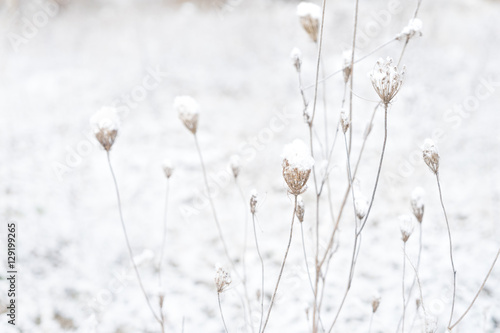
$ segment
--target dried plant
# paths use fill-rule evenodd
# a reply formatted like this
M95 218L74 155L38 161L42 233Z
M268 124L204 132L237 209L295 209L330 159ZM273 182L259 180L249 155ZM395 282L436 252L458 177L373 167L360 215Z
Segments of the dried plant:
M318 40L318 35L321 17L321 8L313 3L307 2L301 2L297 7L297 15L300 19L300 23L311 39L315 44Z
M404 79L405 71L405 66L400 72L397 67L398 66L393 65L393 61L391 57L387 57L385 61L381 59L378 60L374 69L370 74L370 76L373 87L379 96L382 101L384 105L388 105L398 93L403 83Z

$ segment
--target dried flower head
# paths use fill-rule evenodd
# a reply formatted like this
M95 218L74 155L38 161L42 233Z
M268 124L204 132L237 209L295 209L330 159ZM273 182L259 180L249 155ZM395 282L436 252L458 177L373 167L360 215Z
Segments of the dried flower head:
M426 139L423 146L423 158L425 162L434 173L437 174L439 170L439 160L440 158L438 150L434 142L430 139Z
M229 273L222 267L216 267L216 271L215 282L218 294L224 292L231 283L232 281Z
M343 52L343 62L344 62L343 66L343 70L344 82L346 83L348 82L352 72L351 66L352 54L352 50L348 50Z
M302 71L301 70L301 63L302 65L301 54L302 56L300 49L299 49L295 47L295 48L292 49L290 56L292 63L298 72Z
M397 66L393 65L393 61L389 56L385 61L381 59L378 60L375 67L370 74L371 81L374 88L384 104L388 105L396 95L400 89L404 81L405 67L399 72Z
M397 39L401 41L404 40L408 40L416 36L422 36L422 31L421 33L422 26L422 22L419 18L415 18L410 20L407 26L403 28L402 32L397 35L396 38Z
M357 195L355 199L355 205L356 215L359 220L363 220L366 215L368 209L369 203L367 199L363 196L361 195Z
M415 301L417 310L421 307L422 302L420 298L417 298Z
M435 318L428 315L426 315L425 320L425 333L435 333L437 330L437 321Z
M194 134L196 134L200 107L196 100L189 96L177 96L174 101L174 109L177 110L179 118L190 131Z
M97 139L106 151L110 151L111 148L116 138L120 124L120 120L116 108L112 107L103 107L91 117L90 122L94 133Z
M314 164L314 160L309 153L308 148L304 142L296 138L291 144L286 145L282 156L283 160L282 166L283 168L283 177L289 188L289 192L294 195L302 194L306 189L306 185L312 168Z
M372 301L372 312L375 313L377 311L380 304L381 298L379 297L374 297Z
M300 2L297 8L297 14L300 20L300 22L304 29L308 34L311 39L316 43L318 38L319 24L321 17L321 7L315 4L308 2Z
M350 126L350 122L348 113L344 108L341 110L340 117L340 123L344 134L345 133L346 133Z
M402 236L402 241L406 243L413 232L414 230L414 222L413 218L409 215L403 215L401 216L400 217L400 229Z
M229 164L233 173L234 178L237 178L239 174L241 167L241 159L239 155L233 155L230 157L230 161Z
M298 196L297 199L297 204L296 215L299 221L300 222L302 223L304 219L304 215L305 211L304 202L302 196Z
M413 212L414 215L419 223L422 223L425 205L424 207L424 201L425 191L424 189L420 187L416 187L412 192L411 197L411 204Z
M257 205L258 203L258 194L256 190L254 188L251 192L250 205L250 209L252 214L255 214Z
M164 159L162 165L163 170L165 175L167 179L171 177L174 169L172 161L169 159Z

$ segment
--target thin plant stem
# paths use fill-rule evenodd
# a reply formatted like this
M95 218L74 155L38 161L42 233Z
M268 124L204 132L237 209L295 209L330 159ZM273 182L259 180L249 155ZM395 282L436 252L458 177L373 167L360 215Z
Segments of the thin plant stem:
M160 257L158 267L158 273L159 283L160 289L162 286L162 270L164 254L165 244L166 246L167 224L168 203L169 195L170 184L170 180L168 177L166 183L165 200L164 204L163 225L162 241L161 246Z
M500 255L500 249L499 249L491 266L485 278L478 291L474 297L472 301L466 310L460 317L453 325L448 325L448 328L450 331L461 322L470 310L484 288L486 284L488 279L491 274Z
M402 331L400 332L404 333L405 329L405 325L406 305L405 286L405 280L406 260L406 241L404 241L403 250L403 264L402 283L402 293L403 305L402 324Z
M260 251L257 234L256 230L255 215L253 212L252 217L253 227L254 237L256 248L261 264L261 295L260 305L261 309L261 313L259 327L259 332L261 332L262 328L264 309L264 304L265 282L265 270L264 261Z
M323 0L322 7L322 15L320 27L319 39L318 46L316 70L315 81L314 91L313 108L311 117L310 122L311 126L314 120L316 109L318 90L318 85L320 69L321 57L323 39L324 21L326 4L326 0Z
M371 333L373 320L374 314L373 310L370 317L369 328L368 333Z
M158 323L162 324L161 319L157 315L152 306L149 298L144 288L140 274L136 264L134 260L133 252L130 244L126 227L124 222L120 195L116 178L110 159L110 154L107 150L107 159L109 167L113 180L116 193L119 213L122 229L124 234L127 247L130 259L140 286L142 292L146 300L148 306L151 312Z
M353 86L354 66L354 62L356 42L357 32L358 18L359 0L356 0L355 4L354 25L353 37L352 46L352 51L350 69L350 98L349 96L350 105L349 122L350 120L349 139L349 155L352 147L352 136L353 130L352 130L353 98Z
M212 212L213 217L218 231L219 237L223 246L225 254L229 262L237 276L241 281L242 279L237 270L233 261L230 256L227 245L222 232L222 229L219 222L216 211L212 196L210 192L205 164L203 158L196 133L194 135L194 139L196 147L199 157L202 168L203 175L207 194Z
M293 229L295 218L297 206L297 195L295 195L293 213L291 222L290 233L289 239L285 254L281 266L278 278L271 300L264 324L262 328L261 333L265 333L264 332L267 326L270 316L274 303L277 293L280 282L286 262L292 240L293 234Z
M435 172L439 192L440 200L446 222L449 241L449 252L450 258L453 274L453 288L452 303L450 316L448 326L452 325L451 324L454 311L456 296L456 275L457 273L455 267L453 256L453 246L450 226L447 214L443 200L441 187L440 183L439 172Z
M219 309L221 317L224 327L226 333L228 333L227 325L226 324L222 309L221 303L220 292L217 293L218 299L218 301Z

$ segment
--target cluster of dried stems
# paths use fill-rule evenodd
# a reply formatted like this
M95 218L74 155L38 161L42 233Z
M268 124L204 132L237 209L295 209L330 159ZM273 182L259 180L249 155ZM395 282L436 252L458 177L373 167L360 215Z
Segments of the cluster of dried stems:
M375 200L388 137L388 111L403 84L405 70L398 70L408 44L418 32L412 31L400 35L381 45L362 57L355 58L358 21L359 0L355 0L352 48L341 69L329 75L324 74L322 49L326 6L327 1L323 0L318 12L310 14L303 10L299 16L301 24L317 48L317 53L314 84L307 86L302 85L302 60L299 50L292 51L292 61L297 73L300 92L302 98L304 119L309 132L309 154L313 158L319 149L327 162L326 171L321 175L313 163L311 168L296 166L285 157L282 166L283 177L293 201L289 237L276 281L266 311L265 263L260 251L257 227L258 195L252 191L249 208L247 198L238 181L241 170L237 161L232 161L231 166L236 186L245 208L244 245L239 268L230 252L219 221L215 204L210 191L206 169L201 148L198 141L198 104L186 95L175 101L181 120L193 136L214 221L227 262L243 290L241 298L245 321L252 332L264 333L269 323L292 242L295 219L300 223L302 246L311 293L312 313L310 320L311 333L332 332L339 318L352 286L362 242L362 236ZM403 246L402 299L402 314L395 332L411 332L420 308L426 333L436 332L435 326L425 322L427 316L419 276L424 217L424 203L417 197L411 201L413 216L403 218L401 229ZM396 65L392 64L392 59L380 60L371 74L371 82L380 99L374 109L362 138L361 147L352 165L353 151L353 86L355 65L396 40L402 41L403 45ZM354 222L352 253L344 293L338 296L339 303L332 312L324 314L323 310L329 265L338 248L337 233L350 196L352 202ZM376 113L382 107L384 114L384 133L379 161L376 171L370 198L365 203L355 191L353 186L374 121ZM439 154L433 142L425 142L422 157L436 178L440 200L448 233L450 259L453 277L453 291L451 309L447 327L450 332L461 322L474 304L486 283L500 254L499 250L482 284L464 313L453 322L456 294L456 270L454 260L451 227L443 200L439 172ZM106 152L109 166L115 185L121 224L131 261L145 299L155 319L161 326L161 330L165 333L164 293L159 294L159 311L154 309L150 297L146 291L134 258L123 217L119 189L110 159L110 152L118 133L116 128L101 128L96 131L96 136ZM345 148L347 185L340 206L336 209L337 215L333 214L329 169L339 131L341 129ZM258 293L258 309L253 309L253 303L248 293L246 259L248 219L248 209L251 215L254 243L260 263L260 289ZM326 96L326 81L339 73L343 73L344 94L339 110L338 121L333 129L328 127ZM300 195L306 191L308 179L312 177L315 205L312 214L312 223L314 250L314 267L309 267L307 252L304 240L305 206ZM222 268L217 269L215 281L219 309L225 331L229 332L222 310L221 295L232 282L229 272ZM162 288L162 271L163 255L166 244L166 232L169 180L172 175L172 167L166 164L164 168L167 181L164 220L158 274L159 283ZM419 247L416 265L412 263L406 251L407 242L413 232L413 218L419 223ZM325 138L319 139L316 115L319 102L320 84L322 84ZM320 237L320 228L324 224L321 205L326 199L331 225L325 240ZM419 296L415 298L417 310L409 328L406 321L407 309L416 285L419 289ZM373 318L380 304L380 297L372 300L372 313L367 332L371 331ZM409 289L406 284L406 262L413 268L413 278ZM416 20L422 0L418 0L412 20ZM308 100L307 91L313 87L312 100ZM254 310L258 311L257 322L253 321ZM328 246L323 248L319 246L324 240ZM322 198L325 188L327 193L327 199ZM350 101L346 107L347 94ZM333 134L332 141L327 133Z

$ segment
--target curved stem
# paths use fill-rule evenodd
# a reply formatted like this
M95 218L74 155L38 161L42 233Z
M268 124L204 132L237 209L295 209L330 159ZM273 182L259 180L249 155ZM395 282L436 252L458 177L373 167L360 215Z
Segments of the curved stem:
M159 286L162 287L162 270L164 254L165 244L166 246L167 224L168 200L169 196L169 178L167 178L166 186L165 199L164 207L163 222L163 232L161 248L160 253L160 257L158 267Z
M217 295L218 297L218 301L219 309L221 317L224 327L226 333L228 333L227 325L226 324L223 313L221 303L220 294L218 291Z
M402 333L404 333L405 329L405 325L406 305L405 286L405 279L406 259L406 241L404 241L403 250L403 267L402 286L402 293L403 305L402 324Z
M141 277L136 264L134 260L133 252L131 248L126 227L124 221L122 211L121 200L117 182L116 178L110 159L110 154L107 150L107 159L110 171L112 175L113 180L116 193L119 213L122 229L124 234L127 247L130 259L140 286L142 292L146 300L148 306L155 319L161 324L162 322L161 320L154 311L148 296L143 285Z
M255 216L255 214L252 214L254 237L256 248L261 264L261 313L259 327L259 332L261 332L262 328L263 317L264 311L264 297L265 291L264 287L265 279L265 268L263 259L260 251L256 229Z
M292 240L293 233L293 229L297 206L297 195L295 195L294 206L291 224L290 230L290 234L288 243L284 257L281 266L277 282L272 296L270 305L267 314L266 319L262 328L261 333L264 333L266 327L268 323L271 312L274 304L275 298L276 297L279 285L283 272L286 262Z

